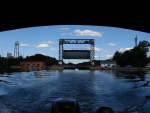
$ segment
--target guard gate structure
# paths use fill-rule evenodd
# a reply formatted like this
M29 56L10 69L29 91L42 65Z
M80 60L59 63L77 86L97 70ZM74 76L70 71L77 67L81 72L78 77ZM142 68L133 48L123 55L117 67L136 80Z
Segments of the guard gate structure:
M94 53L95 55L94 46L94 39L59 39L59 65L62 66L63 66L63 59L90 59L91 66L94 66L94 59L95 61ZM90 50L64 50L64 49L63 45L65 44L90 44Z

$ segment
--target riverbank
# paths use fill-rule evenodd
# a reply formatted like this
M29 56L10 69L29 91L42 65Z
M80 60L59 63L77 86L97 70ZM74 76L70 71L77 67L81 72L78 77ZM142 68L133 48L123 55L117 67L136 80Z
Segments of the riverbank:
M97 67L99 66L95 67L64 67L54 66L49 68L51 71L51 69L54 70L59 70L70 69L74 70L75 69L85 70L83 69L92 70L111 70L124 71L150 71L150 68L144 68L136 67L138 68L133 68L119 67Z
M110 68L106 67L101 69L104 70L112 70L125 71L150 71L150 68L145 68L137 67L133 68L121 67L114 67Z
M138 68L140 67L136 68L131 67L133 68L121 67L98 67L100 66L90 67L86 66L85 68L84 66L78 67L68 67L54 66L49 67L49 66L44 69L45 70L67 70L65 69L73 70L77 69L82 70L109 70L124 71L130 72L137 71L150 71L150 68ZM22 72L18 67L17 69L15 68L11 69L13 68L9 68L1 70L0 74L1 73L5 73L18 72ZM36 71L34 70L28 70L31 71Z

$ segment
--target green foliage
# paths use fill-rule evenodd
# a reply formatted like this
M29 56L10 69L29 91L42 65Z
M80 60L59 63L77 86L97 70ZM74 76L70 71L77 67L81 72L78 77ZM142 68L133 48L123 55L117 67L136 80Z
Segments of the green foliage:
M150 63L150 56L148 56L148 63Z
M122 59L121 60L122 56L122 53L118 51L116 51L112 59L115 60L118 65L122 65L120 63Z
M46 67L47 66L56 65L58 64L58 61L54 58L47 56L45 56L41 54L34 54L36 55L28 56L25 58L24 58L21 56L20 56L17 58L12 58L14 57L9 58L1 57L0 60L0 70L5 70L11 67L12 66L19 66L21 61L40 61L45 62Z
M115 60L116 60L117 64L124 67L124 66L129 65L131 65L135 67L145 67L150 60L149 61L150 57L147 56L147 54L149 51L150 43L148 41L142 40L144 41L140 41L137 47L134 47L133 49L125 51L123 53L116 51L112 59Z
M56 65L58 64L58 61L56 59L49 56L47 56L40 54L34 54L36 55L28 56L25 58L25 61L40 61L45 62L46 67L47 66Z
M141 47L139 48L147 53L148 52L149 52L150 43L149 42L144 40L145 41L140 41L138 47Z
M76 64L78 66L89 66L90 64L90 62L85 62Z

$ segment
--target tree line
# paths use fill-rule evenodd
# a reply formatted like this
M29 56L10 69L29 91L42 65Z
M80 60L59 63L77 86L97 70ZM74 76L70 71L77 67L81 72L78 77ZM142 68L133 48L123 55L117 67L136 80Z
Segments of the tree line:
M135 67L145 67L149 62L150 64L150 56L148 55L147 55L149 51L150 43L148 41L144 40L142 41L140 41L138 45L132 49L128 50L127 50L123 52L116 51L113 56L112 59L107 59L110 60L115 60L118 66L119 64L122 67L129 65L131 65ZM40 54L34 54L36 55L28 56L24 58L21 56L20 56L17 58L12 57L10 58L0 57L0 72L7 71L8 69L9 68L14 65L17 66L19 66L21 61L41 61L45 63L45 67L46 66L58 65L58 60L55 58L48 56L47 56ZM90 65L90 63L89 62L86 62L77 64L78 65ZM95 64L99 65L100 62L99 61L95 61ZM72 63L71 65L73 65Z
M144 40L142 41L140 41L138 45L134 47L132 48L134 49L127 50L123 52L116 51L114 54L114 57L113 55L112 60L114 60L118 63L116 64L119 65L123 67L129 65L131 65L135 67L145 67L149 62L150 64L150 56L148 55L147 55L149 51L150 43L148 41Z
M1 72L6 72L11 69L9 68L12 66L20 66L20 62L23 61L41 61L45 63L45 66L48 66L57 65L58 63L57 59L49 56L47 56L40 54L36 54L31 56L27 56L24 58L21 56L17 57L19 58L9 57L11 58L4 57L0 57L0 72L3 73Z

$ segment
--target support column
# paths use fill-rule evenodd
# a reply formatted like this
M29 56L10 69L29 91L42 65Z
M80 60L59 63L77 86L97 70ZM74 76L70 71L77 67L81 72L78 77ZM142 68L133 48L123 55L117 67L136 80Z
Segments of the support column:
M90 48L90 58L91 66L94 66L95 64L94 65L95 57L94 44L94 40L91 40L91 41L90 45L91 43Z
M62 66L63 66L63 40L60 39L59 42L59 65Z

